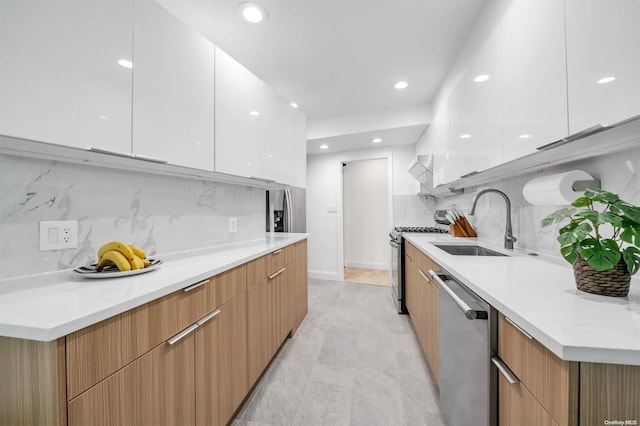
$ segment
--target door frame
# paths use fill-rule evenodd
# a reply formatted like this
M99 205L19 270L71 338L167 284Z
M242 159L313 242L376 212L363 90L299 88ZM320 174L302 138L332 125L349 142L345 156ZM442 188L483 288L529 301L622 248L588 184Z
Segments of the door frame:
M339 175L337 193L337 245L336 249L337 261L336 263L337 267L336 275L338 281L344 281L344 269L345 259L344 246L345 242L344 235L344 178L343 163L367 160L387 159L387 198L388 220L388 228L391 232L393 225L393 154L390 152L370 153L363 152L352 157L345 155L337 164Z

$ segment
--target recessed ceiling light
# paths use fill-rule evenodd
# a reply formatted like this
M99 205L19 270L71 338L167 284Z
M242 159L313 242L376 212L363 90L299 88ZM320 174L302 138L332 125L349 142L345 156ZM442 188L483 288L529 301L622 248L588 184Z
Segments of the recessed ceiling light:
M395 89L406 89L404 88L408 87L408 83L404 81L398 81L394 86Z
M318 147L323 150L325 150L329 148L329 146L325 144L321 145Z
M483 75L479 75L474 78L474 82L482 82L486 81L491 77L488 75L481 74Z
M119 59L117 62L119 65L125 68L132 69L133 67L133 63L130 61L126 59Z
M522 134L518 137L521 139L526 139L531 137L531 135L529 134Z
M471 134L463 134L459 136L461 137L459 138L463 139L467 139L471 137Z
M109 120L109 117L105 115L100 115L96 118L103 120Z
M605 84L613 81L617 78L613 76L609 76L611 77L605 77L597 81L598 84Z
M372 138L371 141L373 143L378 143L382 142L382 139L378 137L374 138Z
M257 3L251 2L244 2L239 4L239 8L244 19L251 23L258 23L268 18L268 13L265 7Z
M254 111L250 111L249 114L252 116L259 116L260 114L260 112L258 111L252 110Z
M199 141L194 141L194 144L199 145L202 143Z
M298 104L294 102L291 102L290 105L291 107L296 109L298 108Z

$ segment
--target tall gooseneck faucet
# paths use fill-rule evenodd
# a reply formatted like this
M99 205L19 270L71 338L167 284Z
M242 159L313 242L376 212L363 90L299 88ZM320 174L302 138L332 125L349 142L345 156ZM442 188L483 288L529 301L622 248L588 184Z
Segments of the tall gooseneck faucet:
M506 227L504 241L504 245L506 249L513 249L513 243L518 240L513 235L511 217L511 204L509 199L507 195L503 192L499 190L493 189L485 189L476 194L472 202L472 207L468 215L474 215L478 199L483 195L487 193L495 193L500 195L505 200L506 206Z

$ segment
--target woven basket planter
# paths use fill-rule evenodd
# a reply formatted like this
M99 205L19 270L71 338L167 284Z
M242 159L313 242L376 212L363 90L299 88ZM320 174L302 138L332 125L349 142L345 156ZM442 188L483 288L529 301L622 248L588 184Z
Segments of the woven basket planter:
M606 296L621 297L627 296L629 289L631 278L625 262L622 259L615 268L604 271L596 271L584 260L579 255L573 266L577 288L585 292Z

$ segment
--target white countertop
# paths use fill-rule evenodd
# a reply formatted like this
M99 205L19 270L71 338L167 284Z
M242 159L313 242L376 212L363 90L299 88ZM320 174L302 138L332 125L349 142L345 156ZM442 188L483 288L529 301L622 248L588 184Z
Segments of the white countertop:
M431 243L476 244L475 239L461 238L438 234L404 234L403 236L452 275L562 359L576 361L640 365L640 279L635 276L632 280L629 295L623 298L594 295L577 290L571 265L562 260L543 256L533 257L523 250L508 250L485 241L476 241L480 245L504 253L509 253L511 257L485 256L476 257L451 255L436 247Z
M156 270L143 274L111 279L86 279L70 270L28 276L0 281L0 336L4 336L43 341L51 341L88 326L156 299L247 262L273 251L307 238L308 234L268 234L263 238L251 241L183 252L165 256L153 256L163 260L163 264Z

